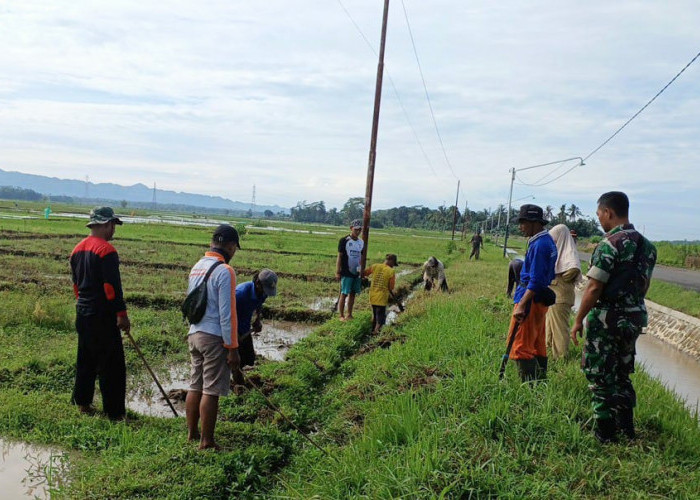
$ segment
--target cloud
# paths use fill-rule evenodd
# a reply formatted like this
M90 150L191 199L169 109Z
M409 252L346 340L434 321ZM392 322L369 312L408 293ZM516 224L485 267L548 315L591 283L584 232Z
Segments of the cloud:
M341 206L348 197L364 194L377 60L337 2L267 2L117 1L88 4L60 1L49 3L30 0L4 5L0 60L0 168L106 182L157 184L165 189L184 190L248 200L254 183L259 203L293 205L299 200L325 200L328 206ZM405 0L431 101L450 163L462 181L462 197L473 208L492 207L508 199L509 169L590 153L682 68L700 47L700 12L691 0L641 4L630 0L615 2L470 2ZM700 185L696 174L699 101L696 91L700 63L693 66L634 122L583 166L555 183L541 187L515 186L516 197L533 194L539 204L575 203L589 212L599 194L614 187L629 191L652 238L700 238L700 224L680 214L681 224L668 224L664 210L683 197L684 214L698 208L694 196ZM379 135L374 207L452 204L456 187L434 130L400 2L391 5ZM380 29L381 2L344 0L344 5L376 49ZM531 183L549 172L546 168L523 172L520 178Z

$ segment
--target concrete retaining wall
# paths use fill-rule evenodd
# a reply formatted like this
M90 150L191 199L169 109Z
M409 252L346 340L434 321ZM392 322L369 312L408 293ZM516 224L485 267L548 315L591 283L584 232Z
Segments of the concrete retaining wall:
M658 338L684 352L700 360L700 319L685 314L647 300L645 301L648 312L649 322L646 332L653 335Z

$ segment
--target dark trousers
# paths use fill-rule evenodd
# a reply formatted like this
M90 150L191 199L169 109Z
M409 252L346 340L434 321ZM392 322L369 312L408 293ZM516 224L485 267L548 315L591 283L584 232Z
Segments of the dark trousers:
M76 376L72 400L75 405L90 406L93 400L96 378L98 378L103 402L103 409L110 419L119 419L125 415L126 371L124 353L121 335L116 325L116 316L112 314L83 315L79 313L76 316L76 329L78 333L78 342Z
M373 314L372 329L375 330L379 330L385 325L386 319L386 306L372 305Z

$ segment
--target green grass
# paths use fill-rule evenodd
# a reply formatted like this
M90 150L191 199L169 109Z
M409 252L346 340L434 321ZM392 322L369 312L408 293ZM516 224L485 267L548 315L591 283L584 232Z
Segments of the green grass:
M637 418L640 436L638 443L600 447L591 436L589 395L574 352L567 361L552 363L550 382L533 387L520 385L511 366L503 384L496 380L511 305L504 295L508 264L498 248L488 245L480 261L467 261L463 242L447 257L447 242L441 234L381 229L372 239L370 261L379 261L387 251L398 252L400 260L419 263L433 253L446 262L451 295L417 293L404 314L377 337L369 337L370 321L365 293L358 301L359 314L354 322L327 321L289 351L288 362L263 362L249 375L276 405L335 458L327 458L303 440L254 390L222 399L217 434L224 453L200 452L185 440L184 419L148 418L130 412L130 422L113 424L102 417L81 416L69 403L73 377L76 339L73 329L74 300L67 276L67 253L86 231L79 220L33 221L1 221L0 225L29 239L2 240L0 259L0 353L0 436L59 446L71 455L71 482L62 493L70 498L288 498L346 498L589 497L628 498L660 496L685 498L700 496L700 430L686 409L657 382L640 373L634 376L640 402ZM159 374L171 366L187 367L185 328L174 305L184 293L187 270L206 247L209 229L132 224L120 227L114 243L123 261L124 282L135 339ZM334 264L337 235L250 232L233 262L234 268L243 262L325 275ZM280 294L267 302L272 309L304 310L311 298L337 294L337 283L281 278ZM126 344L129 388L147 379L140 361ZM418 271L401 278L405 288L419 275ZM39 253L25 258L15 253L24 248ZM172 266L164 270L147 266L161 262Z
M646 297L652 301L695 317L700 318L700 293L693 290L689 290L677 285L653 279L652 278L651 284Z

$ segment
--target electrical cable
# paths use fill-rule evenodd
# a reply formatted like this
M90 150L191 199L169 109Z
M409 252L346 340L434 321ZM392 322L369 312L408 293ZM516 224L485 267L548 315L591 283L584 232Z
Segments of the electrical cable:
M591 152L583 159L582 163L595 154L614 138L619 133L632 121L640 114L658 97L691 65L700 57L700 52L698 52L685 66L682 70L675 75L661 90L638 111L619 128L607 139L600 145Z
M406 120L421 151L425 160L433 174L437 177L438 175L432 163L427 154L423 145L403 103L395 83L385 66L385 71L391 86ZM374 55L378 57L378 54L374 47L354 19L341 0L336 0L348 18Z
M548 177L558 170L561 166L553 170L534 183L526 183L516 175L521 184L527 186L536 187L545 186L563 177L575 169L583 165L591 157L599 151L605 146L614 138L628 125L636 118L649 106L678 78L700 57L700 52L698 52L677 74L642 107L621 126L616 131L585 157L576 164L559 175L545 182L539 182Z
M406 21L410 38L420 75L433 123L446 163L455 179L459 180L450 162L446 151L444 145L434 113L432 105L419 58L416 47L415 42L410 23L405 5L404 0L401 0L405 19Z

